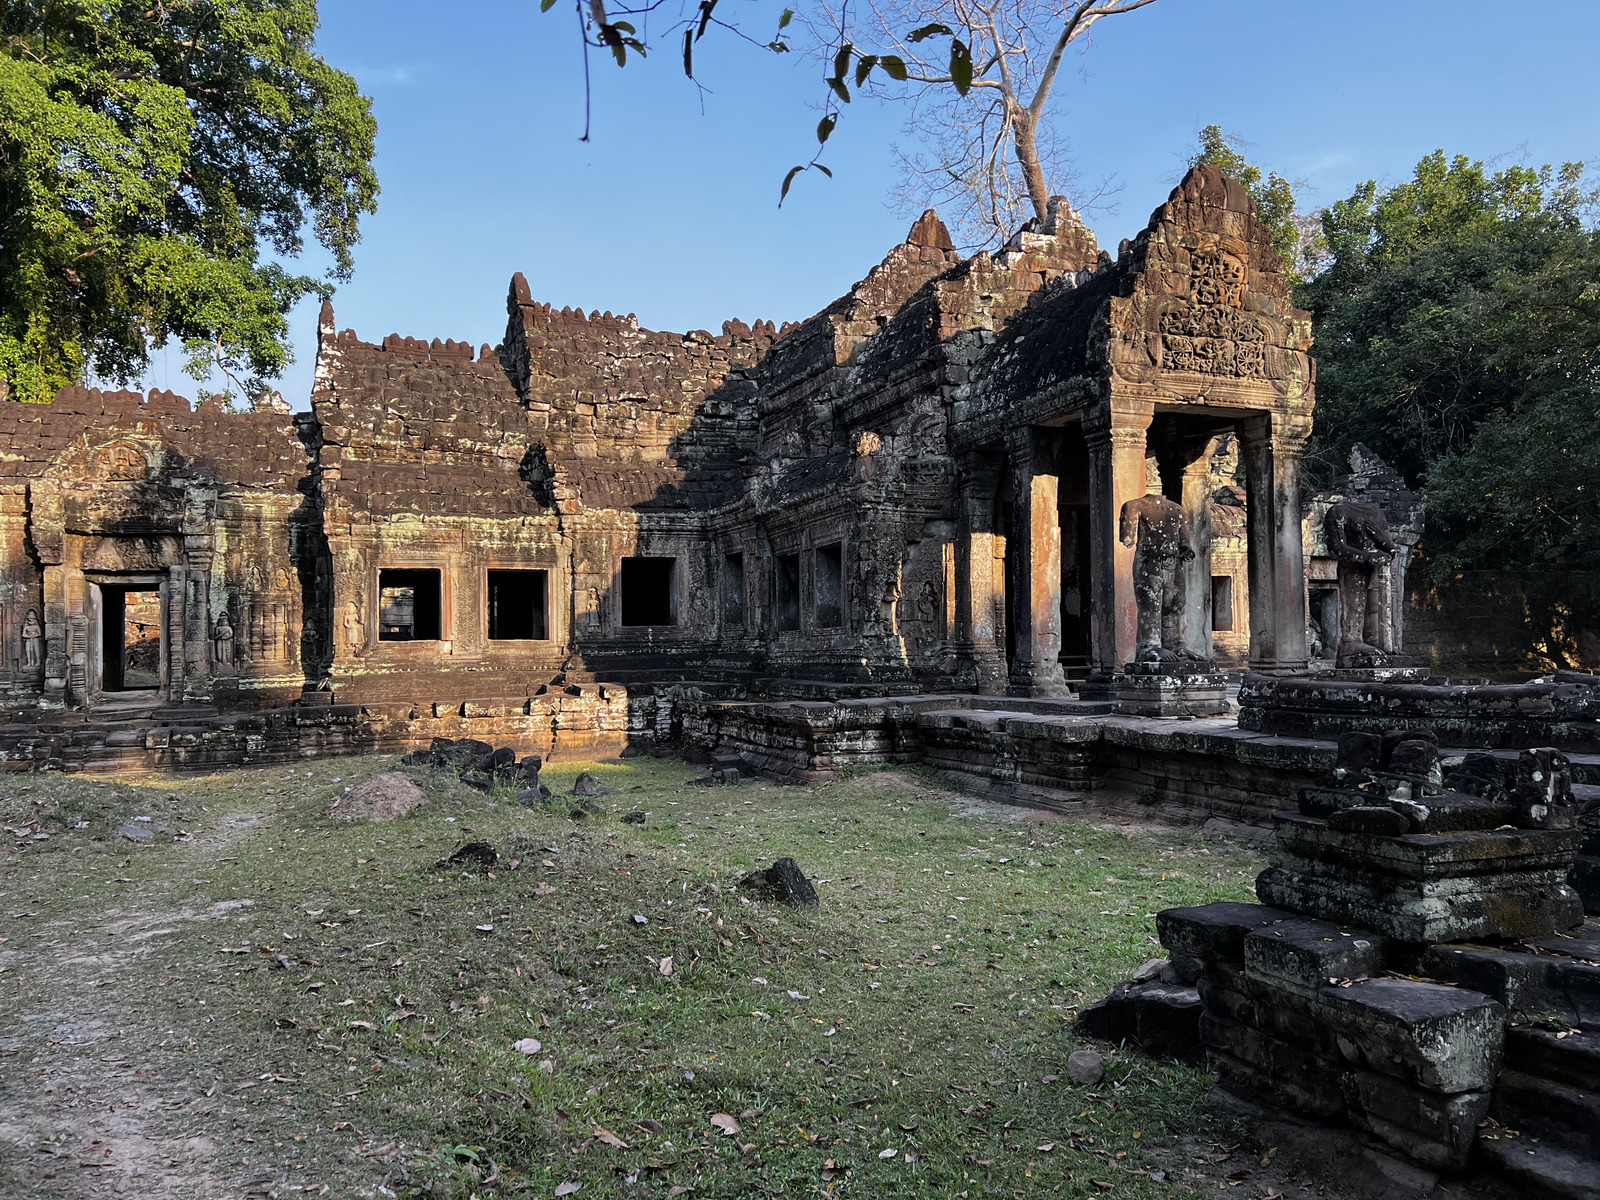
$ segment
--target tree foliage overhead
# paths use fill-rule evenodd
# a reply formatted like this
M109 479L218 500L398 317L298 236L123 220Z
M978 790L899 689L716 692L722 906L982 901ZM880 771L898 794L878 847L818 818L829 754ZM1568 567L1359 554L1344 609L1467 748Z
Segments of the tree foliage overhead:
M1328 266L1297 295L1314 314L1319 369L1315 440L1326 459L1339 460L1356 440L1365 443L1426 489L1429 502L1429 554L1444 569L1591 565L1600 549L1600 238L1586 220L1595 197L1582 186L1583 164L1535 170L1517 165L1492 173L1483 163L1437 152L1420 161L1412 179L1383 190L1370 181L1323 213Z
M128 382L144 372L151 347L179 340L197 379L216 369L252 392L289 362L286 315L300 298L328 286L314 277L290 274L272 259L300 255L307 225L332 258L331 279L347 278L361 214L374 212L379 187L371 164L377 125L353 78L329 66L312 51L319 17L313 0L0 0L0 28L7 42L0 56L0 375L22 399L42 400L91 371L101 378Z
M909 104L908 130L924 149L901 156L904 176L898 207L915 211L940 203L953 227L973 246L1003 241L1027 218L1047 219L1049 197L1066 183L1066 159L1051 129L1051 93L1069 48L1084 45L1098 21L1143 9L1155 0L855 0L818 0L778 12L774 36L763 43L717 13L720 0L694 0L648 40L641 26L662 8L666 0L574 0L585 61L586 110L590 50L608 50L619 66L646 55L653 44L681 42L682 70L695 81L697 46L712 27L772 53L785 54L797 48L823 64L823 114L815 129L816 147L811 159L792 168L780 184L780 205L798 176L812 169L831 177L821 158L846 106L862 91ZM540 0L541 11L551 11L557 0Z
M1242 153L1240 138L1216 125L1209 125L1200 130L1198 151L1189 159L1189 166L1214 165L1244 186L1255 201L1260 218L1272 231L1273 245L1286 264L1292 281L1298 283L1317 268L1321 245L1316 220L1299 215L1292 183L1272 171L1264 179L1261 169L1249 163Z

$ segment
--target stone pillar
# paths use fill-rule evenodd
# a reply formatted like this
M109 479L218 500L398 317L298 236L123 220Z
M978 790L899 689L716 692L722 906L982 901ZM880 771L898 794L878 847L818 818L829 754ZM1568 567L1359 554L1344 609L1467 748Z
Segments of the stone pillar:
M1115 398L1086 412L1083 427L1089 455L1091 590L1093 606L1091 625L1091 680L1105 680L1133 658L1136 645L1137 609L1132 586L1133 550L1119 543L1118 524L1123 504L1145 494L1146 433L1153 416L1152 402Z
M166 585L165 632L163 643L167 653L164 700L169 703L182 703L185 697L186 673L187 582L185 566L171 565Z
M1004 658L997 640L994 613L995 494L1001 466L992 454L977 452L964 456L958 474L958 527L955 546L955 635L953 639L957 683L984 695L1003 694L1007 685Z
M1180 501L1185 511L1189 541L1196 557L1182 568L1185 573L1185 649L1198 658L1209 662L1213 658L1212 631L1213 626L1211 572L1212 531L1210 521L1210 467L1208 442L1197 457L1183 468Z
M41 616L45 634L44 700L48 707L59 707L68 702L68 618L66 596L66 569L61 563L44 566L43 572L43 587L44 607Z
M1246 473L1250 646L1250 670L1263 674L1290 675L1303 673L1307 667L1306 604L1300 496L1301 459L1305 438L1283 431L1275 418L1263 415L1240 423L1241 458Z
M1054 433L1027 427L1008 432L1007 445L1013 482L1013 514L1009 556L1014 565L1011 577L1016 591L1010 606L1014 628L1012 639L1016 652L1009 671L1009 694L1021 696L1063 696L1070 695L1059 660L1061 644L1061 536L1059 520L1059 480Z

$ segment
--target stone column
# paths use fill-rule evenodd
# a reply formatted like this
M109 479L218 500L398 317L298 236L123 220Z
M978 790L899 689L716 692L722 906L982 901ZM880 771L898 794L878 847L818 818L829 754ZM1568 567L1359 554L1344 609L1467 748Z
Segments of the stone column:
M1154 415L1152 402L1115 398L1086 412L1083 427L1089 454L1091 589L1093 608L1091 624L1091 679L1104 680L1133 658L1136 645L1137 609L1132 586L1132 549L1122 546L1117 535L1122 504L1145 494L1146 432Z
M1070 694L1059 660L1061 644L1061 536L1058 511L1059 481L1054 433L1027 427L1008 432L1007 445L1013 481L1013 513L1009 556L1013 564L1012 579L1016 592L1011 601L1015 655L1009 669L1009 694L1021 696L1064 696Z
M167 664L164 700L168 703L181 704L185 698L186 673L187 575L184 565L175 564L169 567L169 575L166 585L165 621L166 635L163 641L167 654Z
M44 699L48 707L59 707L68 702L68 619L66 595L66 568L60 563L45 566L43 570L43 610L41 617L45 633Z
M991 453L975 452L963 456L958 473L958 527L955 545L955 634L951 642L956 658L957 683L984 695L1003 694L1006 686L1005 660L997 641L994 614L994 523L995 495L999 474L999 463Z
M1250 670L1263 674L1288 675L1303 673L1307 666L1306 603L1300 496L1301 459L1305 439L1283 429L1277 418L1264 415L1240 423L1241 458L1246 473L1250 644Z
M1210 501L1209 441L1196 458L1182 469L1181 502L1186 515L1188 538L1196 558L1182 567L1185 573L1185 647L1193 655L1207 661L1212 659L1213 599L1211 581L1212 532L1209 513Z

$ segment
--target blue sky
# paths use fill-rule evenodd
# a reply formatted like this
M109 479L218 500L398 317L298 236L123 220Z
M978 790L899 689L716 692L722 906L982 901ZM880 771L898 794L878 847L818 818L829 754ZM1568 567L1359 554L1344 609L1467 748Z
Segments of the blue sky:
M582 67L569 0L540 15L535 0L323 0L319 51L372 95L379 128L380 209L365 224L354 276L334 297L339 326L374 341L389 333L498 343L504 329L507 280L521 269L538 300L634 314L655 329L719 328L724 318L802 319L842 293L904 236L907 225L887 204L904 113L893 105L851 104L825 158L836 177L801 176L781 210L776 203L783 172L811 153L822 72L800 56L779 58L709 34L696 59L709 93L701 100L670 47L625 69L595 57L593 140L583 144ZM1333 202L1363 180L1398 181L1431 149L1529 163L1581 159L1600 165L1600 2L1581 0L1163 0L1105 23L1057 84L1054 113L1084 179L1114 178L1114 209L1087 215L1103 246L1136 233L1179 177L1201 126L1217 123L1244 139L1250 160L1304 183L1303 209ZM279 386L297 408L305 408L315 344L315 305L294 313L295 362ZM158 352L147 384L194 394L176 351ZM722 0L752 31L766 37L780 5L762 0Z

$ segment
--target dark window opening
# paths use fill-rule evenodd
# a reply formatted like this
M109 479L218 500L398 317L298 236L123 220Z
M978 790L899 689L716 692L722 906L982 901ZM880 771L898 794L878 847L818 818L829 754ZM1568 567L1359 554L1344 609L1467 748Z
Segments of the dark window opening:
M1233 608L1233 576L1213 576L1211 580L1212 598L1212 630L1216 632L1230 632L1234 629Z
M775 626L778 631L791 631L800 629L800 560L798 554L777 555L774 560L774 616Z
M724 555L721 577L721 611L724 624L731 626L743 626L745 619L745 602L744 558L741 552Z
M814 563L815 621L818 628L837 628L842 626L843 607L842 588L842 546L837 543L816 548L814 552Z
M544 570L490 570L487 574L488 596L488 635L491 640L548 640L547 602L548 592L548 573Z
M435 569L399 569L379 571L379 641L408 641L439 640L441 636L441 572Z
M621 622L623 626L675 626L677 616L676 559L669 557L628 557L621 561Z
M104 587L101 592L102 650L101 690L110 691L155 689L160 683L160 638L161 604L159 591Z

